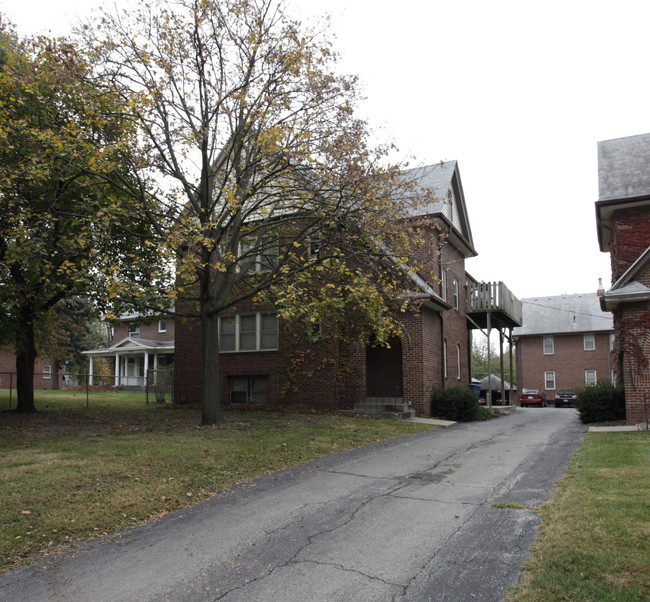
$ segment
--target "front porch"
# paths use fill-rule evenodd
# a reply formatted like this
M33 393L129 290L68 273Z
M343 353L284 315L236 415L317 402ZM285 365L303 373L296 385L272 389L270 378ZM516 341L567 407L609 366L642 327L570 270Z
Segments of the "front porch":
M174 341L153 341L129 337L106 349L98 349L84 352L89 358L89 386L95 385L96 377L102 376L103 381L107 375L96 373L96 359L101 358L107 359L114 368L111 378L113 387L134 390L144 390L148 372L166 367L173 363Z

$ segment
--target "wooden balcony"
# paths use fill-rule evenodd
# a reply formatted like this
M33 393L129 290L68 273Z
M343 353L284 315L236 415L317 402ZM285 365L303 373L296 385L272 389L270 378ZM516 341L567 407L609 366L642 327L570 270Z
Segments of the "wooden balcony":
M522 325L522 303L502 282L494 283L480 283L468 289L467 298L467 316L478 328L495 327L505 327L510 328Z

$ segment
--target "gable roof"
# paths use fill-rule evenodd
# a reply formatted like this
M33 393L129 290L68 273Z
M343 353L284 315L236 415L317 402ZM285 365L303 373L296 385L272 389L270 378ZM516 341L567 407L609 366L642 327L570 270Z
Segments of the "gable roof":
M650 134L639 135L598 142L598 169L599 199L596 205L597 228L600 251L610 251L610 223L614 211L633 207L646 206L650 203L650 149Z
M173 352L175 347L175 341L165 341L142 339L131 337L127 337L108 348L88 350L81 353L95 356L112 355L116 353L139 352Z
M650 288L641 283L637 278L647 270L650 269L650 246L648 246L644 252L640 256L612 286L600 299L601 308L605 311L611 310L617 305L622 302L634 302L648 300L650 299Z
M549 334L568 334L613 331L613 318L610 312L603 312L600 306L600 297L595 293L539 297L522 299L523 321L522 326L513 329L513 335L518 336L525 336Z
M455 243L461 242L461 249L466 257L478 255L475 250L457 161L453 160L415 168L404 172L403 176L407 184L415 184L414 194L423 194L426 199L426 203L413 212L412 216L434 215L443 219L449 226L456 239ZM448 199L449 190L454 197L451 203Z

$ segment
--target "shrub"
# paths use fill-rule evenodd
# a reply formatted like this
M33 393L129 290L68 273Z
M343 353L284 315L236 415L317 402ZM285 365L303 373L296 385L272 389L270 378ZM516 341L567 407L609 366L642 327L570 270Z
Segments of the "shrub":
M579 412L582 423L589 423L624 420L626 416L624 390L622 386L615 386L611 383L607 381L600 381L597 385L591 386L578 390L575 406Z
M478 416L478 405L475 392L465 388L457 387L458 388L442 389L434 391L432 402L432 407L433 415L441 419L457 421L463 422L476 420Z

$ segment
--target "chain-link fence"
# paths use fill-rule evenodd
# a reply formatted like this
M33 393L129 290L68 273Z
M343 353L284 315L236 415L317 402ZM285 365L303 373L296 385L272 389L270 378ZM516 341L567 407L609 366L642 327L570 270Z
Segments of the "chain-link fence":
M35 399L46 398L54 402L60 399L74 399L78 405L90 405L92 399L103 399L110 400L111 396L121 393L129 393L134 401L140 399L139 394L145 404L174 404L173 389L174 373L172 369L148 370L146 377L130 378L108 374L88 374L78 373L74 374L66 372L56 373L49 371L35 372L33 376L33 384ZM17 372L0 372L0 411L17 409Z

